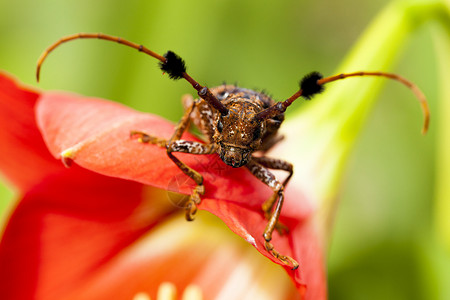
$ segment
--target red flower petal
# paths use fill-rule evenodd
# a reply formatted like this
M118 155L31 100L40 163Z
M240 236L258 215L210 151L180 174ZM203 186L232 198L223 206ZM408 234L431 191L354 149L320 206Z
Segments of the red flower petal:
M21 87L13 80L5 74L0 72L0 139L1 143L0 152L0 168L2 173L10 182L23 191L27 190L31 186L50 174L60 171L62 169L61 165L54 161L42 139L41 133L37 129L36 122L34 116L34 107L39 94L26 88Z
M49 149L58 158L63 152L80 165L88 169L110 176L133 180L158 187L190 195L194 183L184 175L167 156L165 150L155 145L143 144L130 138L130 132L136 130L160 137L169 138L173 132L173 125L159 117L134 111L119 104L99 99L80 97L72 94L46 93L40 99L37 109L37 120ZM177 154L181 160L200 172L204 176L206 192L202 199L201 209L205 209L217 215L236 233L240 235L267 257L278 263L264 248L262 234L267 222L260 211L261 204L270 196L271 191L245 168L234 169L226 165L215 155L200 155ZM272 242L280 252L294 257L300 264L300 268L294 272L287 269L300 290L307 283L311 289L316 289L317 294L306 293L308 299L314 299L307 294L325 296L326 292L322 252L313 223L310 220L313 210L306 199L292 188L288 187L286 201L282 216L282 222L291 227L292 233L281 237L275 232ZM184 139L196 139L192 135L184 134ZM302 233L297 236L292 235L297 232Z
M103 266L112 260L174 210L174 206L153 205L151 198L141 184L100 175L74 166L69 170L65 170L57 176L49 177L40 184L31 189L18 204L6 228L0 244L0 288L3 299L64 299L84 284L92 275L101 270Z
M205 214L197 222L187 223L181 218L175 218L166 225L166 216L173 210L173 206L162 207L151 200L162 197L137 183L99 175L82 169L75 166L59 175L45 181L28 192L17 207L7 227L0 246L0 288L3 299L43 299L47 300L66 299L132 299L137 292L144 292L155 299L157 289L162 282L168 281L175 284L180 292L193 283L202 290L206 299L214 299L224 293L235 300L252 293L252 289L262 289L256 285L261 276L278 276L266 282L264 288L275 290L278 299L293 299L295 291L283 275L274 271L267 261L255 260L254 251L238 243L230 235L225 235L212 223L205 222ZM235 282L232 286L227 286L228 281Z

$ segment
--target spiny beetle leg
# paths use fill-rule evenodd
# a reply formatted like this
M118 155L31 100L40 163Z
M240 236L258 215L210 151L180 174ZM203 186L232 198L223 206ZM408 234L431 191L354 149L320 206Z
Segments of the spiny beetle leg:
M154 144L164 148L167 146L167 142L169 142L165 139L146 134L145 132L137 131L132 131L131 130L130 135L131 138L136 137L138 138L139 142L143 143Z
M178 152L194 154L210 154L215 152L217 148L217 144L203 144L198 142L192 141L181 140L177 140L167 145L167 153L170 159L179 167L182 172L191 178L195 181L197 185L194 189L190 197L185 206L186 212L186 218L188 221L192 221L196 212L198 203L200 205L200 195L203 195L205 191L203 184L203 177L196 171L182 162L176 157L171 153Z
M185 205L186 213L186 220L190 221L194 220L197 209L197 205L200 204L200 195L204 194L203 177L199 173L191 168L174 156L171 152L170 145L167 150L167 153L170 159L179 167L182 172L194 180L197 184Z
M209 144L207 145L192 141L178 140L171 143L164 139L155 137L139 131L132 131L130 135L133 137L138 135L138 140L143 143L155 144L167 149L167 153L169 157L180 169L184 173L195 181L197 185L194 189L188 200L185 204L186 215L186 219L190 221L194 220L197 209L197 205L201 203L200 195L203 195L205 191L203 184L203 177L197 172L182 162L171 153L174 152L181 152L193 154L209 154L215 151L215 144Z
M265 247L267 251L271 253L273 256L281 261L286 265L288 265L292 266L292 270L296 270L299 266L298 262L292 258L288 256L281 255L278 251L275 250L273 245L269 242L266 241L265 243Z
M285 188L293 174L293 165L286 161L280 159L265 157L253 157L253 160L264 167L274 169L283 170L289 172L289 174L286 178L283 183L283 187ZM262 209L264 213L266 219L270 219L272 212L274 206L278 198L278 194L274 193L271 197L262 204ZM289 232L289 228L280 222L276 223L275 228L280 235Z
M139 131L132 131L130 136L138 136L140 142L145 143L155 144L166 148L168 156L180 169L184 173L195 181L197 185L194 189L188 200L185 204L186 215L186 219L190 221L194 220L197 209L197 205L201 203L200 195L203 195L205 190L203 184L203 177L197 172L182 162L171 153L174 152L180 152L194 154L209 154L215 151L215 145L211 144L207 145L192 141L179 140L189 125L190 121L190 116L195 106L194 100L185 110L185 113L175 128L175 130L170 140L167 140L155 137Z
M272 234L276 227L278 223L284 199L284 187L267 168L255 161L253 156L246 166L250 171L256 177L271 188L274 192L275 197L278 198L278 202L276 202L275 210L271 213L270 217L263 234L263 237L265 241L265 246L266 250L283 263L292 267L293 271L298 268L298 263L292 258L288 256L283 255L278 252L270 242L272 238Z
M195 215L197 211L197 205L199 205L201 201L200 196L204 194L205 190L203 185L198 185L193 191L189 199L185 205L186 215L186 220L188 221L192 221L195 219Z
M183 133L188 127L190 123L191 116L190 116L196 104L197 103L193 100L189 106L185 107L185 111L183 116L180 120L175 128L175 131L172 136L170 140L172 142L180 139Z

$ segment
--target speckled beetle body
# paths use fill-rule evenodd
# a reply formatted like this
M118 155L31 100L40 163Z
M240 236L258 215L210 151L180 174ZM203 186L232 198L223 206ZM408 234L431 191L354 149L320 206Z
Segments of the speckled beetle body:
M246 164L251 155L255 151L266 151L282 138L276 133L284 119L284 114L280 114L269 119L251 122L252 118L258 113L272 106L275 102L268 96L263 93L230 85L224 85L210 89L211 91L224 105L229 111L228 115L223 116L209 106L207 102L200 98L195 100L196 104L191 116L193 122L203 133L208 143L215 143L219 146L218 153L222 160L227 164L233 167L240 167Z

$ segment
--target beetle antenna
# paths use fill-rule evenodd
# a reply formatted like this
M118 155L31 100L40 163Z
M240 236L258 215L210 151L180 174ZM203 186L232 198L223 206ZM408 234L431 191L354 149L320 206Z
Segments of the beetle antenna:
M319 72L313 72L305 76L300 82L300 89L285 101L279 102L259 113L254 118L263 119L271 118L283 112L297 99L301 96L308 100L313 96L323 91L324 89L324 84L350 77L363 76L373 76L384 77L398 81L411 89L417 98L421 106L424 116L424 122L422 132L424 134L428 131L430 119L430 115L428 103L426 98L422 91L414 84L412 82L401 76L396 74L384 72L371 72L359 71L361 72L344 73L324 78Z
M49 53L62 44L69 41L79 39L100 39L115 42L136 49L140 52L142 52L159 60L160 62L159 66L161 70L169 75L169 78L176 80L183 78L191 84L193 88L197 90L199 96L206 101L223 115L227 114L228 110L211 92L207 87L201 85L186 73L186 68L185 63L178 55L171 51L169 51L162 56L141 45L128 41L119 37L116 37L100 33L79 33L67 36L62 38L47 48L42 54L37 62L36 77L39 83L41 66Z

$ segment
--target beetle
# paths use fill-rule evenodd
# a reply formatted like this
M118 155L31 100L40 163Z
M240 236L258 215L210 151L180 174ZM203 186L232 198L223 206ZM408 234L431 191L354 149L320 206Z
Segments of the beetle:
M41 67L48 54L61 44L75 39L99 39L115 42L138 50L159 60L159 68L173 80L184 79L197 91L199 98L195 99L191 96L184 97L183 103L185 111L171 138L167 140L138 131L133 131L129 134L143 143L154 144L166 148L168 157L179 167L181 171L195 181L196 185L185 204L186 220L192 221L205 191L201 174L178 159L173 153L179 152L200 155L217 153L224 163L234 168L245 167L257 178L272 189L273 193L262 205L262 211L268 222L263 233L266 249L277 259L294 270L298 268L298 264L293 258L279 253L271 242L274 230L288 230L279 223L279 219L284 200L284 190L293 174L293 165L281 159L253 155L256 151L265 153L283 137L277 132L284 120L284 112L299 96L309 100L315 95L322 92L326 83L355 76L378 76L396 80L410 88L419 100L425 117L423 128L423 134L427 131L429 123L429 110L426 98L417 86L408 80L396 74L381 72L363 72L344 73L324 78L319 72L313 72L303 77L300 82L298 91L284 101L276 102L264 93L231 85L224 85L212 88L201 85L186 72L185 62L174 52L169 51L162 56L141 45L116 37L100 33L80 33L64 37L47 48L38 60L36 74L38 82ZM204 143L180 139L183 133L187 129L191 120L204 135ZM281 183L268 169L284 170L289 173L285 180Z

